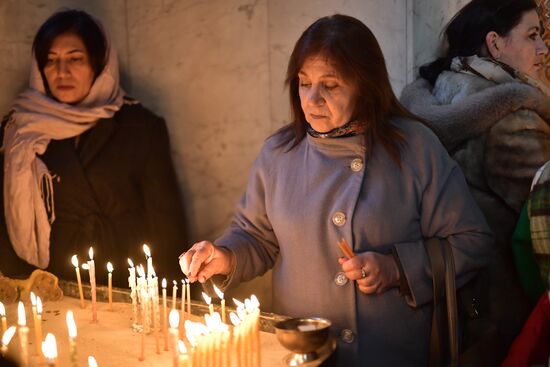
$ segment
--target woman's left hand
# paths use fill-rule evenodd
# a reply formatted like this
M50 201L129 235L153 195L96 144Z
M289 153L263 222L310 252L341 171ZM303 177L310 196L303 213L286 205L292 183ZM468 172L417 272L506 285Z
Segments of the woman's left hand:
M382 293L393 287L399 286L400 277L398 267L392 255L385 255L373 252L364 252L355 256L349 260L343 257L338 259L346 276L349 280L356 280L360 291L366 294Z

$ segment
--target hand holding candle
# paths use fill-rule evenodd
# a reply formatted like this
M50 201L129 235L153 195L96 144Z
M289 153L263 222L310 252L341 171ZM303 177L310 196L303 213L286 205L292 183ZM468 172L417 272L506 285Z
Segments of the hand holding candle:
M109 310L113 311L112 310L112 278L113 266L110 262L107 263L108 277L108 294Z
M75 268L79 292L80 300L80 304L81 308L85 308L84 300L83 291L80 273L78 260L77 255L73 255L71 259L72 264Z

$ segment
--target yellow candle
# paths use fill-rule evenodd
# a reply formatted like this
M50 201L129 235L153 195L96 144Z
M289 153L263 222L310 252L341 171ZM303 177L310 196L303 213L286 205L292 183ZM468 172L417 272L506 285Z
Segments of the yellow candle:
M69 353L71 366L76 367L78 366L77 357L77 347L76 343L77 331L76 324L75 324L73 312L69 310L66 315L66 321L68 329L69 340Z
M202 292L203 299L204 299L208 306L210 315L213 315L214 311L213 308L213 304L211 303L212 299L204 292Z
M19 300L18 309L18 331L21 348L21 367L27 367L29 359L28 358L28 334L29 330L26 324L26 314L24 304Z
M145 335L146 313L146 308L144 307L147 301L146 298L148 297L148 293L144 290L142 288L141 293L141 301L143 304L141 315L141 322L142 326L141 335L140 352L140 356L138 358L139 361L143 361L145 358L144 352L145 350Z
M79 292L80 300L80 304L81 308L85 308L84 300L83 291L79 266L77 255L73 255L71 259L71 261L75 269L77 280Z
M129 276L128 280L131 291L130 296L131 296L133 313L133 324L137 325L138 321L137 316L137 299L136 276L136 270L133 263L131 259L127 259L130 268L128 268L129 272Z
M187 353L187 348L186 348L184 343L182 340L178 340L179 358L179 367L188 367L188 363L189 359Z
M33 318L33 324L35 323L36 319L36 295L31 291L30 293L31 307Z
M173 310L176 309L176 305L177 299L176 301L177 293L177 289L178 289L177 285L177 281L174 280L173 283L172 304L172 308Z
M0 314L2 326L2 334L4 334L8 328L7 327L6 311L5 308L4 304L1 302L0 303Z
M229 316L231 321L234 326L233 331L233 347L235 351L237 363L237 366L242 366L244 365L241 357L242 342L240 333L240 329L239 325L241 324L241 321L239 317L233 312L231 312Z
M92 322L97 322L97 315L96 292L96 288L95 267L95 263L93 259L94 252L92 247L90 247L89 252L89 254L90 260L88 261L89 271L91 289L92 309Z
M156 298L153 293L151 297L151 309L152 325L155 337L156 354L160 354L160 346L158 329L156 313L156 309L159 305L155 303Z
M223 323L226 323L225 301L224 297L224 293L215 285L213 285L214 290L218 297L221 301L221 318Z
M9 328L3 333L1 341L2 345L1 347L1 351L2 357L6 355L8 349L8 345L12 339L16 331L16 326L12 326Z
M42 313L43 309L42 304L40 297L36 297L36 306L35 329L35 336L36 350L38 357L39 363L40 365L44 364L44 357L41 349L42 335Z
M180 331L183 329L183 325L185 321L185 301L186 293L185 280L183 279L181 280L182 286L181 306L180 319L180 326L181 324ZM181 332L180 335L181 337Z
M108 277L108 294L109 310L113 311L112 310L112 273L114 269L112 264L109 262L107 263Z
M171 341L171 345L173 350L172 354L173 360L173 367L178 367L178 347L179 333L178 329L179 323L179 313L174 309L170 311L169 319L170 329Z
M57 355L58 357L56 341L54 334L48 333L45 340L42 344L42 350L45 357L47 366L50 367L54 367L56 363Z
M167 316L167 292L166 288L167 286L167 282L165 278L162 281L162 285L163 307L163 321L164 343L164 351L168 351L168 337Z
M186 279L186 286L187 304L187 309L188 317L190 320L191 316L191 298L190 287L190 283L188 279Z

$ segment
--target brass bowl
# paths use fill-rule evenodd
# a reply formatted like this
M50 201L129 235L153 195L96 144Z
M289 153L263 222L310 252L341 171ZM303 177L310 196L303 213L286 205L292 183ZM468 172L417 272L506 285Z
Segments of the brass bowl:
M281 345L295 354L285 358L285 362L290 365L297 365L310 362L318 358L316 351L327 343L330 334L329 332L331 323L328 319L313 317L311 318L294 318L278 322L274 325L277 338Z

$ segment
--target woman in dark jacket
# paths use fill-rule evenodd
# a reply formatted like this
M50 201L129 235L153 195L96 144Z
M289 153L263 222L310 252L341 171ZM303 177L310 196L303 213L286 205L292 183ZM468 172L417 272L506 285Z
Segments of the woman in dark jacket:
M147 243L152 249L159 274L176 276L178 268L175 259L185 241L183 227L183 212L175 174L171 161L168 135L164 121L127 96L120 87L116 53L111 47L102 26L86 12L69 9L52 15L40 28L33 43L33 60L29 88L21 94L3 123L4 171L4 210L7 233L2 236L12 244L1 246L0 269L5 275L23 275L35 267L44 268L63 278L72 279L74 271L69 259L76 253L82 261L88 258L88 248L93 245L97 262L114 262L114 283L121 286L127 283L127 258L142 259L142 244Z

